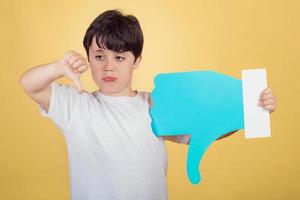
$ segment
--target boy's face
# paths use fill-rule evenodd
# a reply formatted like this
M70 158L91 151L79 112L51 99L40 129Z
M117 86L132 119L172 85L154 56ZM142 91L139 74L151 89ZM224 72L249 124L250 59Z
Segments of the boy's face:
M134 69L138 68L141 58L141 56L137 58L136 62L134 62L135 57L130 51L120 53L113 51L107 49L99 48L94 37L91 45L89 49L89 62L91 69L92 76L96 84L100 87L100 91L105 94L111 96L133 96L134 92L131 87L132 74Z

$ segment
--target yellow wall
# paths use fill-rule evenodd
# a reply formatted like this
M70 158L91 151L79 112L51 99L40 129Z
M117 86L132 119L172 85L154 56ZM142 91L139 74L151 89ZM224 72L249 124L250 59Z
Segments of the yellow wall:
M245 139L242 131L227 138L216 142L209 148L202 161L201 169L203 180L198 186L189 183L185 172L186 146L167 142L169 157L168 186L170 200L190 199L259 200L300 199L299 145L300 135L298 127L300 120L299 98L300 48L300 1L294 0L246 0L156 1L123 0L115 1L70 1L7 0L1 2L0 14L1 30L0 34L1 60L0 86L1 90L0 141L0 199L7 200L13 199L32 200L65 200L69 198L69 186L68 163L64 138L50 120L40 116L37 105L19 88L18 79L24 71L34 66L59 59L68 50L76 50L85 55L82 41L86 28L97 15L108 9L119 8L138 17L144 32L145 42L142 62L134 77L134 88L149 91L153 88L152 80L156 73L208 69L214 70L240 78L240 70L261 67L267 67L268 83L274 90L277 96L278 104L277 111L271 115L272 137L261 139ZM96 89L89 72L82 76L82 81L86 89L91 90ZM60 80L69 83L67 79Z

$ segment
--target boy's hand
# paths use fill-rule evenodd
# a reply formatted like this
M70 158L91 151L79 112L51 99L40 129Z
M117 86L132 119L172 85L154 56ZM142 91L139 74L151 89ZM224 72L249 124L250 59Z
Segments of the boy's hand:
M82 73L86 71L89 67L89 66L86 59L80 54L74 51L68 51L60 61L59 59L59 63L60 65L63 69L64 76L65 76L72 80L74 83L80 94L81 93L83 92L83 88L80 81L80 77Z
M262 92L260 96L259 102L261 103L257 104L267 110L269 110L269 113L271 113L275 111L276 107L276 99L273 92L271 88L269 88L269 87L262 91Z
M273 91L268 87L261 92L259 100L259 104L257 104L270 112L268 113L271 113L275 111L276 107L276 97L274 95ZM238 131L239 130L235 130L235 131L230 132L226 134L225 134L217 139L217 140L225 138L229 136Z

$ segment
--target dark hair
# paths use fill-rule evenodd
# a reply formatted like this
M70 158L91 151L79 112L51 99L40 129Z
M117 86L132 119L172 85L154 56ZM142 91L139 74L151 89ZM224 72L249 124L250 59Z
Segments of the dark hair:
M109 10L104 12L94 19L94 20L90 25L87 30L84 37L83 44L87 54L87 57L89 57L89 47L91 46L93 37L96 36L96 42L99 48L104 48L104 46L108 49L113 51L120 52L131 51L135 58L134 63L141 54L143 46L143 34L139 23L136 17L132 15L123 15L120 10Z

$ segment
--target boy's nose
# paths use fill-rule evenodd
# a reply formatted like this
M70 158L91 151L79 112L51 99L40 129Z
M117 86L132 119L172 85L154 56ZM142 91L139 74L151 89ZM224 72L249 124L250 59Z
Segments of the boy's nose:
M106 71L113 71L113 69L107 68L103 69Z
M106 63L105 67L104 68L105 71L112 71L116 68L113 66L115 66L113 62L113 61L108 60Z
M104 68L105 73L107 71L114 71L114 67L111 65L106 65Z

